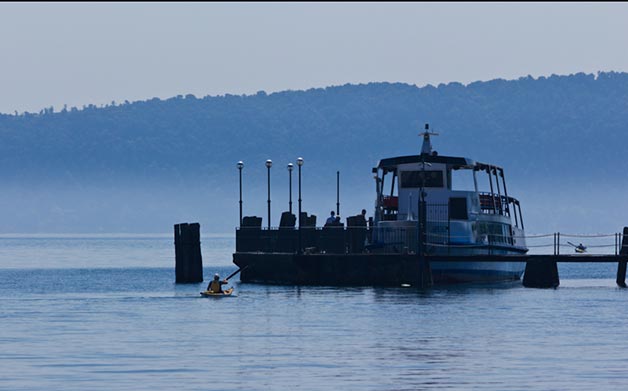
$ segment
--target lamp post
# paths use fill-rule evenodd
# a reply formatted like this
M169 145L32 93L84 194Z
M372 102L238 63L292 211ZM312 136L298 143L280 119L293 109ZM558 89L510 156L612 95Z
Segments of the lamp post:
M303 158L299 157L297 160L298 172L298 253L301 254L302 252L302 244L301 223L302 206L301 187L301 167L303 166L304 162Z
M289 174L289 213L292 214L292 178L293 164L291 163L290 162L287 166L287 167Z
M239 216L240 228L242 225L243 214L242 209L242 170L244 166L244 164L241 160L237 163L237 167L239 171Z
M270 170L272 166L272 162L269 158L265 163L266 167L267 167L268 189L268 229L272 228L271 227L271 209L270 188Z
M340 209L339 194L339 179L340 173L341 172L337 171L337 200L336 207L337 205L336 211L336 215L339 216L340 214L339 207Z

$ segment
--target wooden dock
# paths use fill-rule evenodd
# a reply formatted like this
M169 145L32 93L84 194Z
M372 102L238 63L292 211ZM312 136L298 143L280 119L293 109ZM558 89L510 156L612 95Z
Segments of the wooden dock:
M422 289L433 284L463 282L465 278L447 276L439 266L433 272L431 266L446 262L465 263L489 262L524 263L523 286L538 288L557 288L560 283L557 263L618 263L616 282L619 287L625 288L628 257L628 227L624 227L623 233L586 235L557 233L525 236L523 238L543 241L534 245L527 243L520 247L513 246L514 236L489 235L487 243L460 244L451 242L454 237L422 233L420 229L401 227L398 231L387 229L385 235L374 239L373 228L353 223L347 227L336 226L315 227L315 221L299 228L294 227L294 217L288 225L283 223L276 229L261 229L261 217L244 217L242 226L236 229L236 249L232 259L238 267L251 267L241 274L241 280L245 282L308 285L371 285L394 286L405 283ZM601 254L587 253L587 246L564 241L566 237L599 241L588 245L590 251L600 250ZM536 250L553 248L549 254L527 254L528 248ZM561 254L561 248L572 248L577 253ZM506 280L510 278L519 280L521 273L516 276L504 276ZM614 238L612 242L606 242L607 238Z

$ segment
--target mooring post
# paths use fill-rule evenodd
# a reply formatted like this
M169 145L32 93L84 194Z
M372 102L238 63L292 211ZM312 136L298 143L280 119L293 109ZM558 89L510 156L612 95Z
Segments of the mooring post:
M175 261L175 267L176 283L197 283L203 281L202 260L200 245L200 223L194 223L190 224L186 223L174 225Z
M550 255L537 260L527 261L523 281L523 286L531 288L556 288L560 285L557 263Z
M627 287L625 280L626 276L627 264L627 260L623 260L618 262L618 268L616 282L619 287L623 288ZM623 234L621 242L621 247L619 251L620 255L628 257L628 227L623 227Z

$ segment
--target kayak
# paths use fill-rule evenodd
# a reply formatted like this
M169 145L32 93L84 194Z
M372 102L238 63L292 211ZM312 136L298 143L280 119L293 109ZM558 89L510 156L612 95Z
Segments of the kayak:
M231 296L233 292L233 288L230 288L220 293L216 293L212 291L206 291L200 292L200 295L204 297L226 297Z

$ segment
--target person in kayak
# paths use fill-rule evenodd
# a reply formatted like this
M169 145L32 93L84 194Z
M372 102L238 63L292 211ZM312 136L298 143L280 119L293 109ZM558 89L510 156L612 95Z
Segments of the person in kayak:
M222 281L220 281L220 277L217 273L214 275L214 279L208 284L207 290L212 292L215 293L223 293L221 286L228 283L226 280Z

